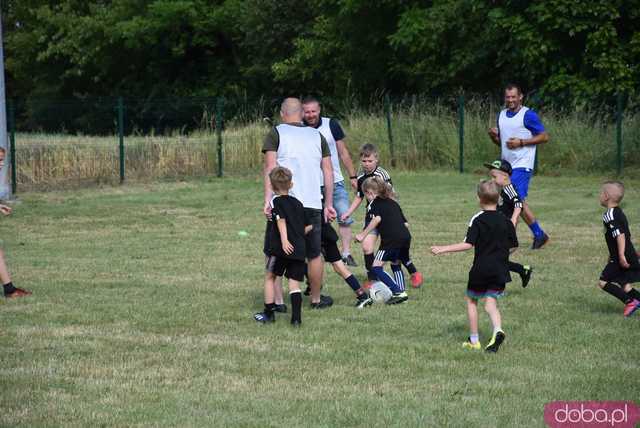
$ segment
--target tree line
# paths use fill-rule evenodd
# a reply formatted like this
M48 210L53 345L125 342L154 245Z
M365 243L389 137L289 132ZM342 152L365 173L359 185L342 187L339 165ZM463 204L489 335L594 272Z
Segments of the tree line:
M172 96L280 97L286 95L310 94L342 100L361 99L377 91L392 94L496 93L506 81L516 81L541 100L575 103L599 101L620 92L637 93L640 80L640 0L435 0L431 1L389 0L140 0L7 0L2 2L2 12L8 97L25 99L105 97L119 95L149 100Z

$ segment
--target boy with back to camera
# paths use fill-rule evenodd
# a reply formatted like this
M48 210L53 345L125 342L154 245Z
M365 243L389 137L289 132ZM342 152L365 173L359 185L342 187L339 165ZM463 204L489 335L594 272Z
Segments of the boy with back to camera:
M357 179L357 192L347 212L342 215L345 219L352 215L354 212L366 198L363 189L363 184L368 178L377 177L387 184L393 189L392 181L388 172L379 165L378 153L376 148L373 144L367 143L362 146L360 152L360 156L362 172ZM367 273L367 280L364 285L366 289L370 286L371 282L376 280L376 276L372 271L375 245L378 235L377 230L373 229L365 238L362 242L362 247L364 255L365 266ZM412 286L419 289L423 282L423 276L416 268L408 255L406 260L403 260L403 264L409 273ZM366 216L363 230L368 226L368 220ZM368 210L370 202L368 200L366 206Z
M4 252L0 249L0 281L2 281L3 287L3 293L5 298L12 298L23 297L31 295L31 292L14 286L5 261ZM0 204L0 213L6 216L10 215L12 211L12 208L4 204ZM6 155L6 152L4 148L0 147L0 169L3 168Z
M501 324L501 316L497 304L497 299L503 296L506 283L511 281L508 265L509 250L518 246L515 229L511 221L501 213L497 212L497 207L500 191L498 184L490 180L482 180L478 185L477 194L482 210L472 217L464 241L460 243L442 246L431 246L431 252L436 255L452 252L464 251L474 248L474 260L469 274L466 295L467 309L470 331L470 336L463 344L464 349L481 350L481 345L479 337L477 304L479 299L485 299L485 309L491 320L493 327L493 337L485 348L487 352L497 352L506 337Z
M490 164L486 163L483 165L489 169L489 174L494 182L496 182L502 188L498 204L497 210L505 215L513 224L517 228L518 219L521 213L523 205L515 188L511 182L510 176L512 172L511 164L505 160L496 160ZM509 271L518 273L522 281L522 287L526 288L530 280L533 269L528 265L524 265L509 261Z
M272 230L267 271L265 276L264 293L265 306L264 311L253 315L256 322L267 323L275 321L274 313L276 308L274 290L274 283L278 277L286 276L288 280L291 307L292 311L291 320L292 326L297 327L301 325L301 315L302 295L299 282L303 281L306 268L305 257L305 235L313 228L305 222L304 208L301 202L288 194L293 185L291 171L283 167L275 167L269 174L272 189L276 196L271 200Z
M607 209L603 216L603 223L605 231L605 238L609 254L609 260L601 274L598 286L604 291L620 300L624 305L623 316L628 317L640 308L640 293L630 285L640 281L640 262L636 251L632 243L627 218L619 206L624 196L624 185L618 181L606 181L602 186L599 198L600 205Z

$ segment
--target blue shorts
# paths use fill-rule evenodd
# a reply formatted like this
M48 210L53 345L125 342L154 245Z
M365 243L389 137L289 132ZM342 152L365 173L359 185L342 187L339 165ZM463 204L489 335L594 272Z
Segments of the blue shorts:
M350 204L349 199L349 195L344 185L344 181L334 183L333 198L333 206L336 211L338 224L341 226L347 226L351 225L355 221L349 216L344 222L340 220L341 215L348 211Z
M511 181L517 192L520 199L524 201L528 194L528 189L530 180L533 174L532 169L528 168L516 168L512 170Z

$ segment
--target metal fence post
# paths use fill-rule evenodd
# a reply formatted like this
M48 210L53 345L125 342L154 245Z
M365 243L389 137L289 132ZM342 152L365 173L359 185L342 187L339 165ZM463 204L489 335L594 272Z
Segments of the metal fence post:
M619 92L617 94L616 119L616 131L617 153L617 175L621 175L623 168L623 150L622 131L623 109L623 94Z
M118 114L118 124L119 146L119 169L120 183L122 184L125 179L125 166L124 135L124 102L122 97L119 97L117 106Z
M384 107L386 118L388 133L389 146L391 161L391 166L394 167L396 166L396 160L395 155L393 135L392 131L391 114L391 104L389 95L385 93L384 102Z
M459 144L459 172L462 173L464 172L464 104L465 102L464 95L460 95L458 99L458 112Z
M218 97L216 104L216 129L217 139L218 161L218 170L217 177L223 177L223 141L222 137L223 123L224 101L224 97Z
M15 195L17 190L17 174L16 167L15 144L15 105L13 100L9 100L8 109L9 107L9 121L8 125L9 129L9 152L10 160L11 178L12 194Z

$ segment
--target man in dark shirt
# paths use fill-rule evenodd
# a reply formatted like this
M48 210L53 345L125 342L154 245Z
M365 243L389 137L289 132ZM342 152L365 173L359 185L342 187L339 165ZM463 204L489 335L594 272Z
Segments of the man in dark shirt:
M600 204L608 209L603 216L603 222L606 242L610 259L600 275L599 287L625 304L623 315L627 317L633 314L640 306L640 293L631 286L632 283L640 282L640 261L632 243L627 219L619 205L624 196L624 185L618 181L608 181L603 184L599 197Z

